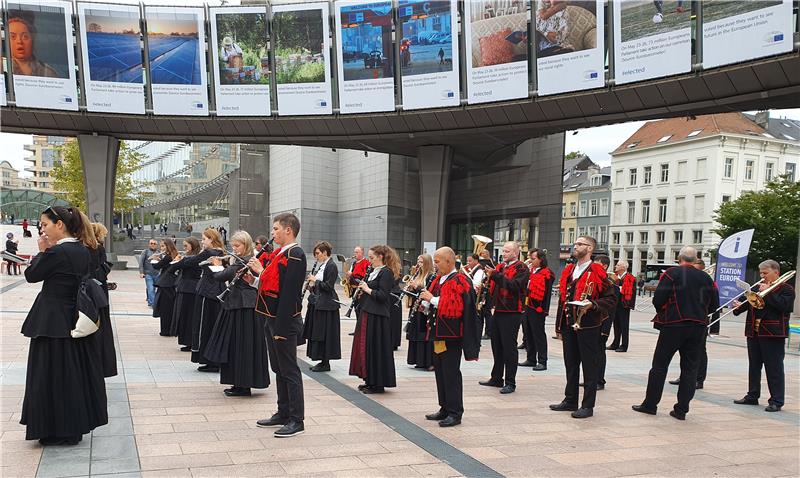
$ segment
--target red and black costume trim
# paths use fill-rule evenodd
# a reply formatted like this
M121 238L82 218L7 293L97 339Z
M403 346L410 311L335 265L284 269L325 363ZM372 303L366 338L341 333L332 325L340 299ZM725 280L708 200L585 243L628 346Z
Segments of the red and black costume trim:
M761 337L784 338L788 337L789 331L789 317L792 310L795 297L795 289L790 285L784 282L764 296L764 309L755 309L746 301L733 311L736 316L746 312L745 331L745 337ZM757 320L759 322L758 331L754 328ZM753 291L757 291L757 287L754 287Z
M550 268L541 268L530 274L528 285L528 305L538 313L547 312L546 309L549 308L549 299L554 281L554 275Z
M504 262L497 265L490 279L490 288L489 292L494 301L493 305L496 312L521 313L523 309L524 298L527 293L527 287L530 271L526 265L519 261L514 261L510 266Z
M591 263L581 274L577 279L573 279L572 275L575 268L575 264L568 264L562 272L560 280L560 307L562 307L562 317L561 326L571 326L575 323L577 307L566 303L570 301L580 300L589 283L592 284L592 293L586 298L594 303L594 307L584 315L581 321L581 329L599 327L608 317L608 311L615 306L616 298L609 285L607 272L601 264Z

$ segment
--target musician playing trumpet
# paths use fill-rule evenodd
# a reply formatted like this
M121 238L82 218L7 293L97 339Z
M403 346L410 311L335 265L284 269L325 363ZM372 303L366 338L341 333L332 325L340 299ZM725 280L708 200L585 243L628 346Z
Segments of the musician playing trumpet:
M247 263L253 255L253 243L250 235L244 231L237 231L231 237L230 242L233 254L223 270L216 269L223 265L223 259L219 257L209 258L216 271L211 273L211 278L218 283L229 283L227 293L223 295L222 312L213 329L206 348L206 356L211 362L220 364L220 383L232 386L224 390L224 394L230 397L251 396L251 388L263 389L269 387L268 363L266 343L264 333L265 317L254 312L257 290L241 278L246 273Z
M307 277L308 289L310 293L304 325L303 336L308 342L307 349L307 356L312 360L321 361L309 369L315 372L325 372L330 371L330 360L341 359L339 303L335 287L338 277L338 267L331 257L332 248L330 243L323 241L315 245L313 253L318 265L317 271Z
M747 341L749 369L748 392L742 399L734 400L735 404L758 405L761 386L761 368L765 369L770 396L765 412L779 412L784 404L784 391L785 387L784 366L785 342L789 332L789 316L792 311L795 294L794 288L785 281L779 283L780 265L775 260L766 260L759 264L759 273L763 281L752 289L763 296L763 308L756 308L748 301L740 302L736 299L733 303L735 316L746 312L745 333Z

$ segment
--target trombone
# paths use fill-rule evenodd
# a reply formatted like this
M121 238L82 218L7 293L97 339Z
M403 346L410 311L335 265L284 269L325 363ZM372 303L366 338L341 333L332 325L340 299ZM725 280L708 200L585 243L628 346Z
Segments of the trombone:
M770 293L778 286L788 281L794 277L797 271L792 270L783 274L768 287L762 291L758 292L751 290L763 282L763 278L752 286L750 290L744 291L744 299L755 309L763 309L765 305L764 297ZM708 315L709 318L720 311L723 308L737 299L742 298L738 296L732 299L712 313ZM708 327L734 312L735 308L731 309L710 323ZM760 319L755 319L754 329L758 330L760 323Z

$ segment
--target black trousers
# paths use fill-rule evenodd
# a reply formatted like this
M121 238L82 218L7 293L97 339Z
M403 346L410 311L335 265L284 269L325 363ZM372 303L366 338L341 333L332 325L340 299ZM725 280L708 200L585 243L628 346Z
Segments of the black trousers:
M446 351L440 354L434 353L433 360L439 405L441 410L445 411L448 415L457 418L461 418L463 411L463 391L462 374L460 370L462 350L462 345L460 340L445 340Z
M614 336L611 345L614 349L618 348L622 348L623 350L627 350L629 341L630 310L621 306L617 306L613 322Z
M606 353L606 347L608 336L601 333L599 338L598 363L598 379L596 383L606 385L605 374L607 360Z
M266 333L269 361L272 369L276 376L278 414L282 417L295 421L304 421L304 401L302 377L297 361L297 335L293 334L289 336L284 340L275 340L272 322L275 319L267 318Z
M578 405L580 374L582 367L584 380L584 393L581 408L594 408L597 389L600 336L600 327L583 329L576 331L564 321L561 332L567 383L565 389L565 401L571 405Z
M674 407L678 412L689 413L689 404L695 393L698 370L705 343L706 327L700 324L688 326L664 326L660 331L653 357L651 369L649 373L646 395L643 405L648 408L656 409L661 399L669 365L676 351L680 354L680 382L677 395L678 400Z
M488 306L485 306L478 315L479 329L479 334L491 335L490 329L492 328L493 320L493 316ZM483 327L485 323L485 328Z
M769 403L780 406L784 405L785 378L784 372L785 340L781 338L749 337L747 341L749 365L748 396L755 399L760 398L762 364L765 371L770 394Z
M701 383L705 381L707 374L708 361L707 346L707 340L708 334L705 334L703 340L703 347L698 368L697 378L697 382Z
M492 320L490 331L491 342L494 364L491 373L491 379L501 381L505 378L505 384L510 385L516 385L515 380L518 364L518 358L517 341L523 313L495 312Z
M547 339L545 331L545 322L546 316L545 312L538 312L534 309L526 307L522 326L527 355L526 359L531 362L546 365L547 361Z

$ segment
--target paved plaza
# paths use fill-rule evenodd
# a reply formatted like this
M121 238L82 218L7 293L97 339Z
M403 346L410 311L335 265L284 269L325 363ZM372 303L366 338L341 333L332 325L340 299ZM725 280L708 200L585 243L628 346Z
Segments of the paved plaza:
M174 338L158 336L158 319L152 318L145 302L144 285L135 270L113 272L110 279L120 284L110 295L121 375L107 380L110 424L95 430L76 447L43 448L35 441L24 441L25 429L19 422L24 385L28 340L18 332L40 285L25 283L21 276L2 276L1 422L2 476L54 477L93 476L343 476L347 477L412 476L710 476L775 477L800 475L798 339L795 335L786 355L786 405L781 413L765 413L762 407L733 405L746 391L747 359L740 318L725 321L720 337L709 339L709 375L703 390L698 390L685 423L667 416L677 388L667 385L658 416L636 414L629 407L641 402L656 336L645 311L632 314L631 344L628 353L608 352L607 387L599 393L594 418L574 420L566 413L551 412L546 405L561 401L565 382L560 343L550 338L549 370L535 373L524 367L518 371L516 394L500 395L495 388L479 387L478 380L488 378L492 362L489 341L484 341L479 362L463 363L465 410L462 425L444 430L423 416L437 410L434 374L406 366L407 341L395 355L399 386L383 395L363 395L354 390L359 380L348 375L350 336L355 321L342 320L342 360L331 362L331 373L315 374L303 363L306 404L306 433L290 439L273 439L272 429L256 428L255 422L274 413L276 397L274 385L247 398L224 397L218 374L199 373L187 354L180 352ZM761 402L766 405L767 388L764 379ZM677 359L668 377L678 376ZM306 362L304 346L297 352ZM23 254L33 245L23 242Z

